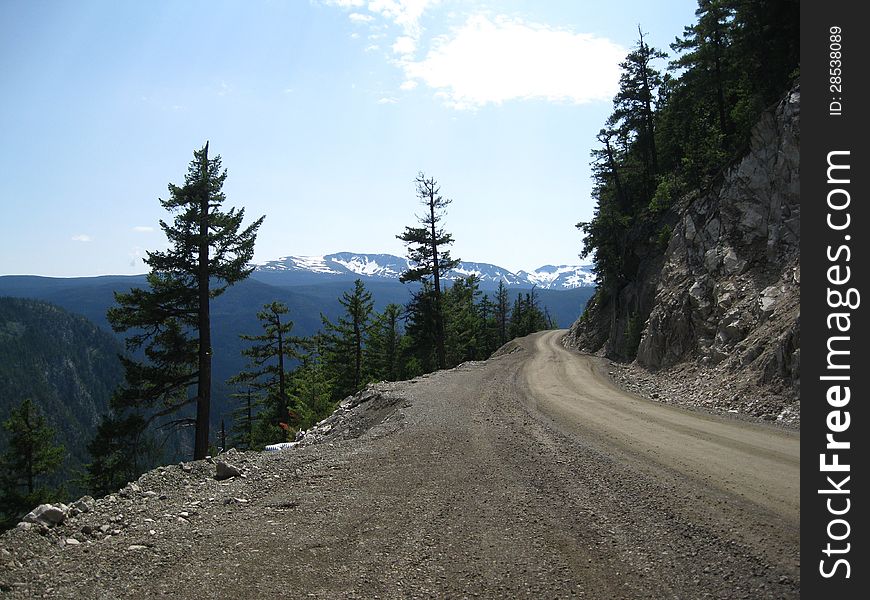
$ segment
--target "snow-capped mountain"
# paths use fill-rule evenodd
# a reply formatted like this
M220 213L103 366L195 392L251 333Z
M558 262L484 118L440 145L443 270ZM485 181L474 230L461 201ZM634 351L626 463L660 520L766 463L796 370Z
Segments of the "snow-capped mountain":
M407 259L388 254L373 254L341 252L322 256L287 256L257 266L254 274L270 278L279 278L285 282L311 283L325 278L346 279L359 277L385 280L398 279L401 273L407 269L409 264ZM508 288L528 288L534 286L540 289L572 289L580 287L594 287L595 281L590 265L546 265L531 272L523 271L515 273L492 264L464 261L446 275L447 279L463 278L473 274L480 278L482 288L489 289L496 287L499 281L503 281Z
M566 265L555 266L551 265L545 265L532 272L521 271L516 275L527 282L533 284L540 288L546 289L563 288L568 289L595 286L595 277L590 265L576 265L572 266Z

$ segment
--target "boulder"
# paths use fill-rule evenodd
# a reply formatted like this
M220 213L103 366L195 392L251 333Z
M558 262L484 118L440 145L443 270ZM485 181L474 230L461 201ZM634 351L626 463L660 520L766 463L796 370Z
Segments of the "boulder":
M235 477L241 476L241 473L240 469L222 460L219 460L215 462L216 470L215 479L219 480L223 480Z
M43 525L50 527L63 523L67 516L66 506L61 504L57 505L46 504L42 504L26 515L22 521L32 523Z

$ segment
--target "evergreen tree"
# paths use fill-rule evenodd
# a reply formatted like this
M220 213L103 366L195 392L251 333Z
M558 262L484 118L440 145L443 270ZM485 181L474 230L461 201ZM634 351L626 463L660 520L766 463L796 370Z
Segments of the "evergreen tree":
M149 252L145 261L151 269L147 277L149 289L137 289L114 295L117 305L108 311L108 319L115 332L134 332L126 341L129 351L143 349L146 361L141 362L128 358L123 359L126 381L114 398L118 407L146 405L154 408L150 420L172 414L191 402L196 402L194 459L204 458L208 449L211 394L211 366L214 349L211 344L210 301L225 291L227 287L247 277L254 270L248 264L253 256L256 235L264 217L241 230L245 209L222 212L220 208L226 199L222 189L226 176L219 156L209 159L207 142L201 150L194 152L183 186L169 185L169 199L159 201L174 217L172 224L159 222L171 245L170 250ZM192 396L187 391L195 385Z
M473 275L466 278L455 280L452 286L445 295L446 334L447 365L451 367L466 361L479 359L482 351L480 336L482 328L477 306L475 302L480 295L478 278Z
M232 418L232 423L230 441L231 446L246 449L253 449L256 402L254 391L249 387L243 392L238 392L231 394L231 397L239 402L239 406L233 409L231 414Z
M723 151L728 152L732 150L725 137L735 132L728 99L733 94L726 87L734 81L733 64L729 52L733 39L734 8L726 0L699 0L695 14L699 18L696 24L684 28L683 38L678 38L670 47L680 55L671 62L671 70L683 70L687 73L683 83L697 91L694 100L702 104L714 107L715 118L710 120L710 124L718 124L718 130L722 135L721 146Z
M321 314L324 329L323 336L323 358L333 383L333 399L338 400L359 391L365 383L364 342L368 331L373 304L371 295L366 289L361 280L357 278L352 292L345 292L339 300L346 312L335 324Z
M299 429L307 429L331 414L334 408L332 385L322 360L319 355L319 351L313 349L302 357L302 364L292 373L290 391L292 410L300 422Z
M609 126L618 130L622 136L633 141L638 150L642 169L641 189L643 198L649 198L654 188L654 182L659 170L655 133L655 102L658 90L662 83L662 76L652 63L657 59L663 59L667 57L665 53L646 44L642 30L638 27L639 40L637 45L620 65L622 72L619 90L613 101L614 110L608 122Z
M65 456L65 447L53 444L55 432L46 422L45 418L28 397L18 407L12 409L9 417L2 425L9 434L9 447L0 458L0 521L4 527L12 526L25 514L38 504L53 500L58 493L41 482L59 468Z
M388 304L382 314L376 315L369 330L365 348L365 355L372 380L397 381L401 375L401 353L402 334L399 322L401 318L403 309L398 304Z
M86 467L85 484L95 496L107 495L123 487L157 462L157 450L146 429L146 420L139 414L128 414L123 416L115 415L103 415L92 440L87 446L93 460Z
M477 306L478 316L478 338L480 341L480 347L479 358L484 359L489 357L500 346L498 342L498 326L495 315L495 304L490 300L489 296L484 294L481 298Z
M404 365L403 370L406 377L412 377L438 369L437 350L437 328L435 320L436 311L433 284L429 281L424 279L420 289L414 292L405 310L405 342L403 346Z
M408 259L412 266L399 277L402 282L417 281L428 281L432 284L431 289L437 368L446 368L445 334L445 326L441 295L441 279L445 273L459 265L459 259L452 259L449 251L445 247L453 243L452 235L445 232L440 225L446 208L452 201L441 196L440 187L434 178L427 178L421 171L415 180L417 196L425 208L424 214L418 218L422 227L406 227L404 232L396 237L405 243L408 249Z
M545 312L540 309L538 298L534 287L532 290L524 294L518 294L513 307L510 318L510 331L513 337L522 337L532 333L550 328L552 325L552 321Z
M508 342L509 307L509 298L507 289L504 284L500 279L496 294L494 306L494 317L497 329L498 337L498 348Z
M287 306L280 302L274 302L265 305L257 315L264 333L257 335L240 335L242 339L253 343L242 350L242 354L248 358L248 368L230 379L228 383L245 386L257 396L257 405L267 408L260 415L261 420L269 421L272 427L264 426L261 430L271 430L277 434L281 423L287 420L290 400L289 393L289 361L300 357L295 348L299 341L291 336L293 321L281 319L290 311ZM248 407L241 416L248 421L249 440L253 441L252 427ZM299 423L284 423L288 426L293 427ZM247 403L249 398L245 397Z

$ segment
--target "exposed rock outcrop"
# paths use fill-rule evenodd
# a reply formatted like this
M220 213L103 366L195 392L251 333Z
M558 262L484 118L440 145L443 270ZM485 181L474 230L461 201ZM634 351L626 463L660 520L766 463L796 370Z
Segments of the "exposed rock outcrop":
M773 109L765 113L754 130L747 155L729 169L714 188L676 205L671 216L676 221L665 253L643 260L636 279L619 292L618 308L600 306L574 323L564 343L582 350L603 353L615 359L624 359L615 340L630 331L629 319L634 319L640 337L633 369L639 367L658 375L642 392L761 417L795 422L799 420L800 338L800 233L799 138L800 92L797 86Z

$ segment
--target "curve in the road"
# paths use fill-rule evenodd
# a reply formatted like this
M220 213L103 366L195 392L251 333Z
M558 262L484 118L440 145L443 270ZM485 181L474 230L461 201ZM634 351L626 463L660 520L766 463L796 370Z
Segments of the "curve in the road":
M559 426L576 434L596 437L623 451L723 490L756 504L792 522L799 521L799 454L800 438L797 432L679 408L643 399L618 388L606 374L600 358L568 350L561 345L562 331L553 331L531 339L535 347L523 365L522 375L527 389L527 400L534 409L548 416Z

